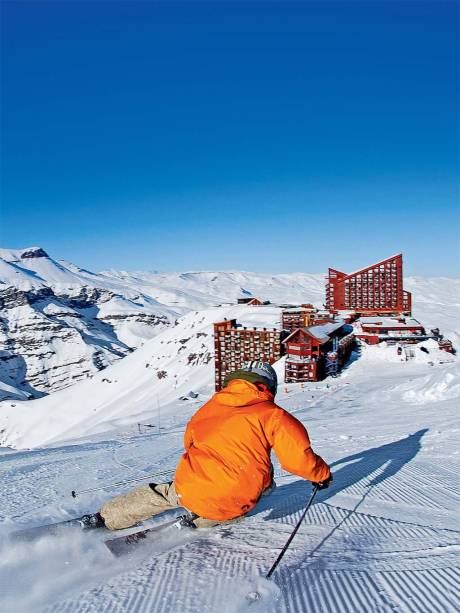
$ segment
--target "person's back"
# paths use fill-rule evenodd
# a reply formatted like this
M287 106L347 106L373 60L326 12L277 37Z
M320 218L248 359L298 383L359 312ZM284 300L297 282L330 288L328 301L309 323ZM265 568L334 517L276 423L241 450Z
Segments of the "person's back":
M184 436L185 451L177 467L174 482L143 485L104 504L99 513L87 517L89 526L105 525L109 529L126 528L169 509L182 506L194 515L192 522L195 526L210 526L244 515L256 505L261 495L271 486L273 471L270 454L272 448L284 469L311 481L322 487L327 487L332 479L328 465L312 451L306 429L298 420L273 402L277 387L277 375L268 363L250 362L241 369L229 374L224 382L224 389L217 393L191 418Z
M272 447L284 469L312 481L324 481L330 476L329 468L321 458L313 453L306 430L300 422L273 402L273 393L254 382L236 378L232 380L194 415L188 425L184 440L186 452L180 461L175 474L175 486L182 505L201 516L217 520L227 520L244 514L254 507L265 489L270 486L272 477L270 454Z

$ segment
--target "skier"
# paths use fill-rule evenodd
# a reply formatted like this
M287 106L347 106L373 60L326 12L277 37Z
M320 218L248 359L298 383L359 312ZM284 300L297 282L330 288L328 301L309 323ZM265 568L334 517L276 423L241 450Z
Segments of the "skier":
M274 487L270 450L274 451L285 470L311 481L321 489L330 486L332 479L329 467L311 448L307 431L297 419L274 403L277 386L276 372L268 363L252 361L226 376L223 388L198 410L188 423L184 438L185 451L177 466L174 481L158 484L152 483L141 486L104 504L98 513L84 517L85 524L89 527L105 526L112 530L126 528L169 509L183 507L191 513L188 523L192 527L210 527L245 515L256 505L260 498Z

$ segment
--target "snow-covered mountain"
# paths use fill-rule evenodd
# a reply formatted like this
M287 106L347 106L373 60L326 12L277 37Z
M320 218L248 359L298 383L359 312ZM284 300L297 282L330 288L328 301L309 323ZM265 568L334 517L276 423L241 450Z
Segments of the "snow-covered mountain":
M238 297L255 296L277 304L310 302L317 306L322 306L325 298L325 274L294 273L274 275L239 271L219 271L171 273L130 272L109 270L101 273L149 296L161 303L175 308L194 309L198 310L223 303L235 303ZM422 321L428 327L440 327L445 335L452 338L453 342L459 342L460 288L460 278L410 276L404 278L404 288L412 292L414 316Z
M236 271L151 273L108 270L97 274L62 260L54 260L40 247L21 250L0 250L0 398L19 400L38 396L64 388L93 375L147 342L186 314L211 308L227 307L243 296L256 296L277 304L307 302L322 305L324 298L324 274L295 273L275 275ZM438 327L457 344L460 339L457 329L460 310L459 304L460 284L459 279L410 277L405 279L405 287L413 292L414 314L428 327ZM207 335L211 332L210 318L207 324ZM183 334L180 327L173 334ZM220 311L212 316L219 319Z
M118 271L109 270L103 272L104 275L135 288L163 304L175 307L181 306L191 309L199 309L225 302L236 302L237 298L248 296L254 296L277 303L302 302L311 302L319 306L324 303L324 294L325 274L294 273L273 275L260 273L237 271L214 271L159 273Z
M38 396L68 386L101 370L126 355L175 321L180 313L117 281L53 259L40 247L19 250L0 249L0 397L24 399Z

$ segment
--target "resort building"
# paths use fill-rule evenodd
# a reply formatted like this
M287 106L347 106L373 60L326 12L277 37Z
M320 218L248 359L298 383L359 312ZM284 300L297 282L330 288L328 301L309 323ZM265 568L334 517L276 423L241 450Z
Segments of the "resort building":
M242 366L245 361L256 360L272 363L281 358L284 347L281 342L285 335L280 329L272 328L249 328L238 325L236 319L221 321L214 324L215 368L215 387L217 391L221 389L226 375Z
M345 324L343 320L300 328L291 333L283 342L286 354L285 371L285 379L286 383L293 382L320 381L328 375L336 375L348 359L354 343L354 336L351 326Z
M326 306L329 311L335 313L342 311L353 311L358 315L411 315L411 294L403 289L403 269L402 254L398 254L350 274L343 273L335 269L329 268L326 289Z

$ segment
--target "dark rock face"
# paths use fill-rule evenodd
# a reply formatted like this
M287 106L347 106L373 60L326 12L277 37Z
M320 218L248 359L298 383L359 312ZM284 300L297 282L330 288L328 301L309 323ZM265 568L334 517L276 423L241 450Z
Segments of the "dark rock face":
M19 306L27 305L31 305L39 301L54 297L54 293L51 288L44 288L31 291L24 291L8 285L5 289L0 289L0 311L5 310L13 309Z
M33 249L30 249L26 250L21 253L21 259L39 258L44 257L49 257L47 253L41 248L37 248Z
M77 293L70 294L65 292L60 292L60 298L67 301L72 308L89 308L97 304L101 304L110 300L115 294L106 290L86 286L82 286Z

